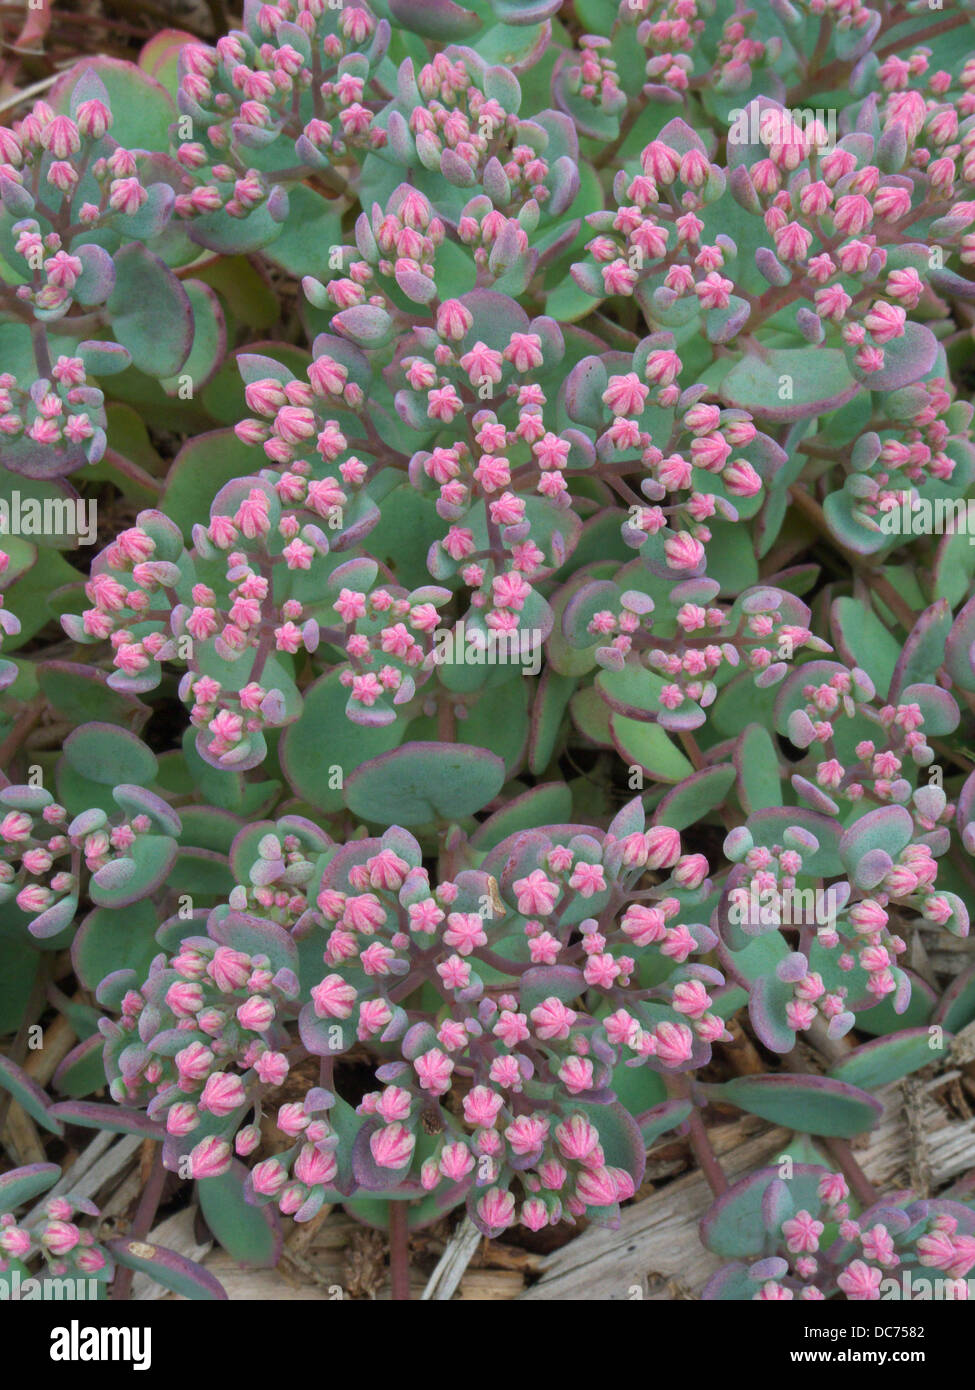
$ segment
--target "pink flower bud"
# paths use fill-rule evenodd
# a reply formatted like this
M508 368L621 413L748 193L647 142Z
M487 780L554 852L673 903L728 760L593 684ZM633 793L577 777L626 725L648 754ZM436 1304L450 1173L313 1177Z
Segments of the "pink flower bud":
M246 1095L240 1076L217 1072L210 1075L205 1085L199 1101L199 1108L210 1112L216 1116L226 1116L245 1103Z
M372 1133L370 1137L370 1149L374 1160L379 1167L396 1170L406 1169L411 1162L416 1140L414 1135L401 1124L397 1122Z
M215 1136L210 1136L195 1146L189 1155L191 1176L195 1179L220 1176L230 1170L232 1155L231 1147L226 1141Z

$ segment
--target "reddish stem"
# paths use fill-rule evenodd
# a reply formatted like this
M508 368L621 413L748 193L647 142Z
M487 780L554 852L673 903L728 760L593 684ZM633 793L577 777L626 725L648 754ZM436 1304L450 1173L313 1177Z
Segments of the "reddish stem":
M872 1207L878 1199L876 1191L857 1161L848 1143L844 1140L833 1138L826 1138L821 1141L823 1146L834 1160L846 1179L852 1192L865 1207Z
M162 1148L157 1144L152 1170L133 1219L130 1231L130 1238L135 1241L144 1240L152 1228L162 1196L167 1174L162 1162ZM117 1270L111 1296L113 1301L121 1301L129 1299L135 1271L131 1268L124 1267Z
M410 1301L410 1282L407 1202L400 1200L390 1200L389 1205L389 1251L392 1301Z
M707 1131L699 1111L695 1107L687 1119L691 1149L705 1178L715 1197L719 1197L728 1190L729 1184L708 1136Z

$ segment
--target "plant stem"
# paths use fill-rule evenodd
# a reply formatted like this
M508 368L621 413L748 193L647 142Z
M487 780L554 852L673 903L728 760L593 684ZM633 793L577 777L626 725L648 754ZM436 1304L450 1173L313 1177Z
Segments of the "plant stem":
M844 1140L833 1138L821 1139L823 1146L834 1160L849 1184L851 1191L866 1208L875 1204L878 1198L874 1187L856 1160L848 1143Z
M43 323L36 322L31 325L31 336L35 362L39 377L46 379L50 377L52 368L49 346L45 327Z
M687 1120L691 1149L698 1164L715 1197L721 1196L728 1189L729 1184L708 1136L707 1131L699 1111L695 1107Z
M153 495L158 496L162 489L162 483L133 461L111 449L105 449L104 460L119 473Z
M401 1200L391 1200L389 1204L389 1253L392 1300L397 1301L410 1301L410 1280L408 1236L407 1203Z
M690 731L681 731L679 735L679 739L688 758L697 772L705 768L705 759L696 740Z
M163 1167L161 1146L156 1145L153 1167L133 1219L129 1236L134 1241L141 1241L148 1235L154 1222L161 1199L168 1171ZM115 1301L121 1301L129 1298L135 1270L123 1267L118 1270L113 1285L111 1298Z
M729 1183L711 1143L698 1104L695 1100L695 1089L688 1074L677 1074L665 1078L666 1089L672 1097L691 1101L692 1109L686 1121L690 1146L696 1160L715 1197L722 1195L728 1189Z

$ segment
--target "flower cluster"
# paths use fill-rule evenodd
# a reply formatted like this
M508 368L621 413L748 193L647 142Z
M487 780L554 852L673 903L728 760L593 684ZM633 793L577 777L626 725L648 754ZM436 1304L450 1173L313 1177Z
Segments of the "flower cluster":
M39 1256L43 1262L41 1279L89 1281L105 1284L110 1281L114 1271L111 1257L106 1249L98 1243L90 1230L79 1225L74 1218L79 1215L98 1216L98 1208L88 1200L74 1194L69 1197L52 1197L43 1202L41 1218L29 1226L20 1224L11 1211L0 1215L0 1272L9 1278L15 1270L25 1279L29 1279L28 1262ZM24 1179L29 1182L34 1173L29 1169L12 1170L7 1176L8 1180ZM24 1290L20 1297L29 1297Z
M6 465L14 472L25 471L36 477L61 476L102 458L106 445L104 397L100 389L88 384L85 366L81 358L62 355L52 364L49 379L38 378L25 388L13 373L0 373L0 434L5 439Z
M207 921L207 935L185 937L173 955L158 957L144 986L125 991L118 1024L106 1024L106 1061L117 1101L148 1105L149 1116L165 1120L171 1167L186 1153L196 1178L227 1172L234 1151L245 1157L257 1150L265 1108L290 1147L258 1162L251 1171L251 1192L303 1220L331 1193L413 1183L418 1193L467 1192L472 1217L490 1234L519 1221L533 1229L626 1200L643 1172L637 1119L611 1102L614 1067L644 1065L670 1076L706 1065L713 1042L729 1036L714 1002L723 977L692 958L713 948L714 933L687 918L708 872L702 855L682 855L679 834L666 826L550 837L543 830L498 846L490 861L514 860L499 879L482 867L432 884L415 840L402 829L340 847L285 823L261 838L249 878ZM370 1056L378 1085L353 1108L325 1083L274 1110L274 1093L308 1053L322 1057L325 1076L346 1052ZM195 1134L210 1116L228 1121L217 1133ZM669 876L650 888L637 887L646 874ZM635 827L642 818L637 802L625 816ZM422 990L438 999L420 1008ZM146 1046L130 1046L136 1031Z
M975 849L975 607L969 497L975 488L969 365L975 256L975 63L963 50L971 15L837 0L773 0L774 20L723 0L482 0L473 9L434 0L257 0L210 42L166 29L131 61L95 56L12 105L0 133L0 632L5 640L0 787L1 1082L52 1135L71 1124L111 1128L118 1104L169 1170L194 1180L215 1238L247 1262L267 1221L227 1222L215 1191L307 1221L328 1201L371 1216L389 1201L395 1288L405 1287L404 1228L465 1206L482 1233L618 1218L659 1135L687 1145L716 1195L701 1230L717 1252L744 1260L713 1280L709 1298L872 1298L890 1271L966 1276L974 1227L966 1197L874 1199L849 1146L880 1114L877 1088L929 1067L975 1016L975 995L921 939L968 933ZM787 1182L762 1171L729 1188L707 1137L711 1118L732 1108L793 1129L804 1159L818 1142L845 1177L801 1162ZM4 1217L0 1247L11 1260L94 1251L67 1197L26 1234ZM63 1012L79 1039L41 1092L17 1028ZM172 1251L142 1256L110 1240L112 1256L197 1295L213 1285ZM37 1173L6 1191L9 1210L48 1191ZM47 989L45 951L73 970L77 986ZM63 524L76 505L100 509L87 531Z
M227 220L283 222L289 205L282 181L295 182L315 172L324 174L354 153L383 147L387 134L375 121L375 106L367 90L374 67L382 57L389 39L388 23L378 24L366 6L342 7L282 0L255 8L244 30L235 30L220 38L214 47L191 42L180 49L178 102L184 120L177 123L176 157L184 186L175 199L175 213L204 245L224 233Z
M969 1296L968 1274L975 1264L975 1214L967 1203L944 1200L912 1200L909 1194L895 1193L851 1215L849 1187L842 1174L824 1171L814 1186L815 1170L806 1179L812 1201L797 1210L790 1204L786 1183L774 1179L765 1190L778 1196L790 1214L771 1223L770 1243L776 1251L747 1268L743 1265L726 1267L709 1282L704 1298L724 1298L732 1278L755 1290L750 1296L757 1301L822 1300L876 1301L886 1298L942 1297L967 1300ZM932 1294L935 1280L940 1281L942 1292Z

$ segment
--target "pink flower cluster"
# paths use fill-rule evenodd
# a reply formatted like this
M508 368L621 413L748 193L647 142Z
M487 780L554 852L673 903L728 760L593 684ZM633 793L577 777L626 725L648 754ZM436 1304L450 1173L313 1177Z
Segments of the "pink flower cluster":
M165 802L136 786L119 787L119 809L111 815L95 806L73 817L42 787L10 784L0 791L0 902L13 902L29 919L29 931L39 939L52 938L71 925L82 890L83 875L89 876L88 893L97 904L101 890L125 881L124 875L140 857L140 843L147 837L159 837L173 828L173 816ZM149 875L146 892L159 885Z
M244 167L249 150L265 150L279 139L290 149L292 158L282 157L291 178L327 170L354 151L382 148L387 134L373 122L378 105L368 91L370 63L379 60L389 39L388 24L377 34L377 21L365 5L337 8L316 0L280 0L257 7L245 31L231 31L212 46L188 43L180 51L180 110L193 121L189 138L180 130L175 152L188 190L176 196L176 215L189 220L219 212L241 220L266 203L277 178L264 156L258 167Z
M911 1298L908 1275L919 1297L922 1284L931 1292L931 1279L924 1271L937 1271L952 1287L942 1296L966 1300L969 1296L968 1274L975 1265L975 1212L953 1201L905 1201L905 1194L896 1194L854 1217L850 1216L849 1192L844 1177L832 1173L821 1179L818 1189L820 1204L814 1212L804 1208L783 1220L777 1234L781 1253L768 1262L778 1267L774 1276L766 1279L753 1297L758 1301L820 1300L838 1296L851 1301L876 1301L892 1295L886 1292L891 1280L900 1291L895 1296Z
M0 434L7 446L21 444L48 452L42 465L42 476L69 472L81 464L98 462L106 447L105 418L102 391L88 384L86 370L82 358L60 355L51 367L50 378L37 378L26 389L11 372L0 373ZM16 468L17 453L10 450L9 466ZM36 462L31 471L35 477L38 473Z
M78 1215L98 1216L98 1209L89 1200L73 1195L69 1197L51 1197L44 1203L41 1218L29 1226L19 1224L13 1213L0 1214L0 1273L7 1274L38 1256L44 1260L43 1278L96 1279L103 1284L111 1279L113 1268L110 1255L95 1239L94 1234L73 1219Z
M107 862L113 848L125 848L126 831L122 831L118 846L112 844L112 832L94 831L73 843L67 812L42 788L10 788L0 791L0 901L14 901L21 911L35 919L60 901L77 893L81 860L96 868Z
M719 972L692 959L713 948L715 933L686 919L708 872L702 855L682 855L679 833L661 825L642 830L636 802L616 835L579 826L572 836L530 832L498 847L486 869L465 869L433 885L415 840L402 829L337 847L294 828L263 836L245 884L208 918L208 936L186 937L171 958L158 957L144 986L125 995L120 1022L106 1026L106 1061L116 1100L145 1105L167 1128L166 1162L175 1167L185 1153L197 1178L226 1172L234 1151L246 1158L259 1147L262 1115L294 1066L310 1053L322 1057L320 1085L276 1110L276 1128L293 1147L256 1162L249 1181L254 1197L306 1220L334 1190L347 1193L412 1182L417 1194L467 1194L470 1214L486 1232L496 1233L518 1221L532 1228L616 1207L631 1195L642 1171L643 1148L633 1121L612 1104L612 1070L621 1063L678 1075L706 1064L713 1041L728 1038L714 995L724 986ZM346 1052L369 1057L379 1084L352 1108L336 1090L335 1059ZM325 972L296 975L297 944L318 938ZM192 1136L209 1114L227 1121L218 1135ZM438 1006L415 1009L421 984L439 998ZM512 865L498 879L489 871L494 862ZM146 1047L127 1046L137 1030ZM184 1031L185 1047L170 1045Z
M142 181L148 153L103 141L113 125L111 109L99 95L80 99L73 115L58 113L45 101L36 102L27 116L0 132L0 175L24 191L23 206L33 211L34 197L61 229L41 236L37 222L27 216L13 225L16 253L27 262L32 282L17 289L17 300L43 311L46 317L60 318L71 306L86 263L76 252L74 241L84 232L100 229L126 230L126 220L141 211L153 196L162 226L172 210L172 194L166 185ZM86 201L74 208L78 188L83 177L94 177L99 186L98 202ZM99 302L84 293L81 303ZM73 234L66 241L63 232Z
M704 238L705 225L697 213L724 191L724 174L708 160L705 144L687 127L687 149L682 153L663 140L652 140L640 153L640 173L631 176L621 170L614 187L617 209L586 214L586 221L597 234L586 246L591 260L573 266L573 277L581 289L598 297L635 294L643 281L663 271L663 279L654 296L654 301L669 309L680 299L693 295L702 309L728 309L734 282L720 273L735 245L722 233L710 241Z

